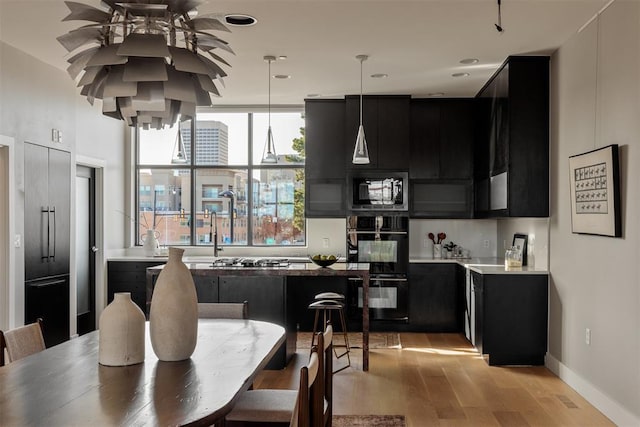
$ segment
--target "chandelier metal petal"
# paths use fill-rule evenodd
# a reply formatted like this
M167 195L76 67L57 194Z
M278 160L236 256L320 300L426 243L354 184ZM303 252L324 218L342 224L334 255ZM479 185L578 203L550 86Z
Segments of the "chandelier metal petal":
M211 96L221 96L215 81L224 86L223 77L228 76L222 67L231 65L217 53L223 51L234 54L228 43L210 32L215 31L231 32L221 21L212 16L195 17L196 8L204 2L200 0L132 0L125 2L114 0L103 0L106 11L82 3L64 1L71 12L62 21L89 21L89 23L56 38L69 53L67 72L81 89L80 93L93 105L96 99L102 100L102 112L106 116L126 121L128 125L159 129L174 125L180 116L180 121L193 120L197 106L212 106Z

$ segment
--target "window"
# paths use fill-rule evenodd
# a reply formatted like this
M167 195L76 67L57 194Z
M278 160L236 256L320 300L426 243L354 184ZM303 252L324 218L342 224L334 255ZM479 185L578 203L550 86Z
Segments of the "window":
M279 163L265 165L261 164L269 117L264 113L222 113L198 112L193 128L190 120L163 130L139 130L137 137L137 236L145 235L147 229L153 228L158 232L160 245L210 245L217 231L218 243L238 245L304 245L306 241L304 213L304 122L301 113L271 113L271 124ZM191 135L195 135L195 147L192 143Z

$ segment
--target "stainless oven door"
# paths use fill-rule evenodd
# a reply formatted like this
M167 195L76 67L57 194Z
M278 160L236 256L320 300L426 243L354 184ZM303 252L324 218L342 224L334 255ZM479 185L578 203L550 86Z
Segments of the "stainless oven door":
M406 231L393 232L372 232L349 230L347 234L348 256L348 262L366 263L370 263L370 270L371 274L398 274L403 275L407 274L409 253L408 234Z
M406 277L387 277L381 278L371 277L369 291L369 312L371 320L408 321L408 282ZM357 316L361 312L363 304L363 289L361 279L350 279L350 284L351 288L349 293L351 297L349 301L351 312Z

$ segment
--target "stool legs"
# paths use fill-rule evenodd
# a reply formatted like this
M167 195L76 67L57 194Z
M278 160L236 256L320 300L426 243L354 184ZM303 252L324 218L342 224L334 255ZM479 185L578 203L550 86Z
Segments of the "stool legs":
M347 357L348 363L344 366L334 371L336 373L341 371L351 366L350 355L350 347L346 325L345 317L344 314L344 310L339 310L339 315L343 334L344 344L342 345L334 345L334 352L337 358L339 359L346 355ZM335 347L345 347L345 351L341 354L339 356Z

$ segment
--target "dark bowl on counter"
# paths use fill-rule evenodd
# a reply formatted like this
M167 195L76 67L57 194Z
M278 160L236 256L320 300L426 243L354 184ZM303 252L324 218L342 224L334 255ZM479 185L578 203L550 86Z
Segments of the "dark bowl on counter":
M311 256L309 256L309 259L314 263L319 266L324 267L328 267L333 264L337 262L339 257L336 255L333 256L336 258L330 259L315 259Z

